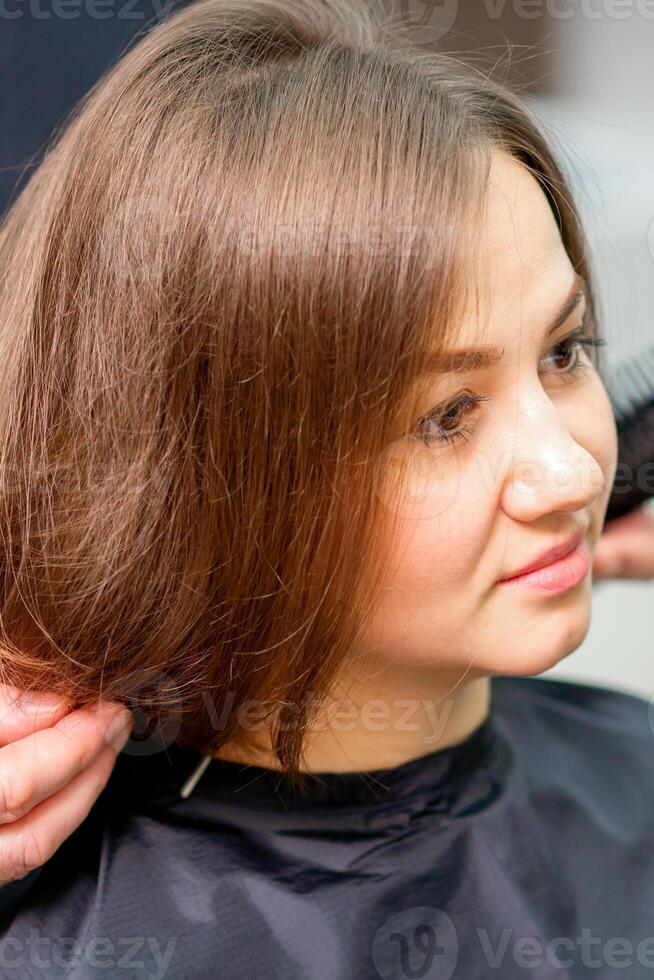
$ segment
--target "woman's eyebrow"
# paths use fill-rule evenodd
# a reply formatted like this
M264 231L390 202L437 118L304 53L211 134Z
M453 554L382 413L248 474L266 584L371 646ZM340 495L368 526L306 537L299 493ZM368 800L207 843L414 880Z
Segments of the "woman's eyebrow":
M458 349L437 355L430 370L434 373L461 373L488 367L496 363L503 357L505 348L501 349L491 346L484 346L479 348L469 349ZM587 296L587 287L585 279L580 275L576 273L571 289L555 315L546 333L548 337L558 329L575 310L583 298Z

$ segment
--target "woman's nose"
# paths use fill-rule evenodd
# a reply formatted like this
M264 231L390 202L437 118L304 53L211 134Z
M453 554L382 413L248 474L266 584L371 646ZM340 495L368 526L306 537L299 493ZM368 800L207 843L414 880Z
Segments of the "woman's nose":
M509 458L502 490L502 506L506 513L516 520L531 521L549 512L580 510L590 505L602 491L605 485L605 477L598 460L580 443L584 433L577 429L573 435L564 415L544 392L530 396L527 404L521 406L515 435L514 448Z

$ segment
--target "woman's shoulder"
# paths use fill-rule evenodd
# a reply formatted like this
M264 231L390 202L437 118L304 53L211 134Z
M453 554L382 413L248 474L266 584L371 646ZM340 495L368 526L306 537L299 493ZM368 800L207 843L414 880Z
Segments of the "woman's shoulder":
M495 724L511 747L514 759L530 785L549 798L577 800L580 794L599 812L612 812L618 823L637 824L643 831L650 823L654 805L654 709L651 700L630 692L588 683L539 677L513 677L503 675L492 678L492 713Z
M492 678L493 703L502 715L518 722L528 717L533 720L534 715L543 720L556 720L560 724L567 724L596 729L608 729L638 738L644 737L651 741L654 737L654 699L621 689L586 682L540 676L524 677L499 675Z
M522 788L512 798L531 811L535 803L534 817L569 853L575 853L575 839L583 835L614 854L617 865L626 859L625 841L630 841L636 854L652 840L652 814L654 810L654 714L650 700L632 693L595 684L538 677L510 677L504 675L493 677L492 720L509 755L512 786ZM648 880L654 889L654 865L648 860Z

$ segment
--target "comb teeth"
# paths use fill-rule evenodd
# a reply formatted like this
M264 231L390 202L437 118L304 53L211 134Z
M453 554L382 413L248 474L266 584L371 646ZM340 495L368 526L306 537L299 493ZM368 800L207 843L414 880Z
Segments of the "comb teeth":
M607 384L608 389L618 424L631 417L635 411L640 411L643 406L654 402L654 348L646 348L635 357L619 365L612 374Z
M607 387L614 411L618 433L618 468L606 515L607 520L627 513L635 509L654 495L654 483L648 465L654 463L654 348L649 348L623 363L613 372Z

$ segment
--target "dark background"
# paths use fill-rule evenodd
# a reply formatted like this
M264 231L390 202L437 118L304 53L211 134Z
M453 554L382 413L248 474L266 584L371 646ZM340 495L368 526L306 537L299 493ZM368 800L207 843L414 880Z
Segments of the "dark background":
M97 3L75 0L0 0L0 106L0 212L4 211L12 196L25 181L55 127L62 122L67 112L127 47L132 39L152 28L166 13L183 6L184 2L165 0L105 0ZM398 15L410 24L426 49L437 46L442 50L461 51L497 64L504 76L520 87L527 85L532 92L544 91L548 86L547 21L519 19L507 3L504 14L496 20L480 17L477 1L453 5L446 0L394 0ZM444 28L452 19L448 6L457 11L451 28Z

